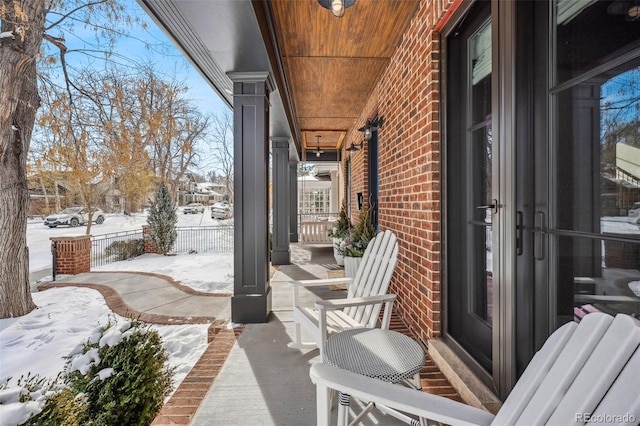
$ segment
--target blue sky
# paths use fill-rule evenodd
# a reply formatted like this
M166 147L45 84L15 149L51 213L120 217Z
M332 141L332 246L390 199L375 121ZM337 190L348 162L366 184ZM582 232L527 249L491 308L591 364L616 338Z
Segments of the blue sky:
M128 29L129 34L117 40L113 50L114 54L110 59L127 67L132 60L141 64L149 63L154 65L154 69L169 82L174 78L188 87L186 98L191 100L203 114L219 114L229 109L216 93L184 57L139 5L135 0L119 0L127 9L129 15L135 17L147 24L147 28L142 28L140 24ZM105 44L104 34L94 31L94 27L90 26L85 27L80 20L73 24L73 30L61 32L54 29L49 34L55 37L65 37L65 43L70 50L67 56L67 62L70 67L82 68L87 65L99 70L105 66L103 47L98 47ZM212 157L207 146L203 145L203 153L198 169L203 173L216 167L211 162ZM71 52L75 49L94 49L94 58L84 53ZM51 22L56 21L61 16L51 13L47 18ZM60 71L59 67L51 77L55 81L62 78L55 76ZM119 61L119 57L127 58Z
M194 101L202 112L215 113L228 109L215 92L175 47L138 4L135 0L119 0L127 9L129 15L142 21L140 25L135 25L127 30L129 34L118 39L113 49L114 55L112 59L123 64L129 63L131 59L139 63L150 63L154 65L157 72L162 73L167 80L175 78L189 87L188 97ZM51 35L55 37L64 37L66 45L70 50L77 49L95 49L97 57L102 57L105 42L104 35L94 30L93 26L84 27L81 23L77 22L73 24L73 31L60 32L55 29L51 30ZM104 67L104 62L101 58L97 60L89 55L75 52L67 54L67 61L70 66L82 66L90 63L98 69ZM46 18L51 22L58 19L60 15L52 14ZM128 59L118 61L118 56L126 57ZM142 23L146 23L148 28L141 28ZM106 25L103 20L98 25Z
M118 45L118 49L125 48L128 55L131 54L142 59L146 59L157 65L158 69L165 71L170 75L174 71L178 80L183 80L189 88L190 97L197 103L201 111L215 113L228 109L215 92L204 80L200 75L175 47L147 14L142 9L135 0L123 0L134 13L141 16L148 25L148 29L135 31L136 37L154 43L161 42L165 44L168 51L161 53L145 49L143 43L135 40L122 40Z

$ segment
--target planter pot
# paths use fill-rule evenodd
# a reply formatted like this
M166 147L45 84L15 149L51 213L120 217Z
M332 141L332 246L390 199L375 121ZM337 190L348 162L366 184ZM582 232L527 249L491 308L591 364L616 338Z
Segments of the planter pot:
M345 274L346 277L354 278L356 274L360 264L362 260L362 257L351 257L347 256L344 258Z
M340 254L337 248L342 242L342 239L338 238L333 238L333 247L334 257L338 266L344 266L344 256Z

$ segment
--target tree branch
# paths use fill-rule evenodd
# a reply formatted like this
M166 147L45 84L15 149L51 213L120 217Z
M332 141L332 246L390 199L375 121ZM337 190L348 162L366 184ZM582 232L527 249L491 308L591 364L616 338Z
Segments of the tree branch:
M49 26L45 28L45 31L47 31L63 22L64 20L68 18L76 12L84 8L91 7L95 5L102 4L107 2L107 0L102 0L98 1L87 3L76 8L63 15L62 16L59 20L53 23Z

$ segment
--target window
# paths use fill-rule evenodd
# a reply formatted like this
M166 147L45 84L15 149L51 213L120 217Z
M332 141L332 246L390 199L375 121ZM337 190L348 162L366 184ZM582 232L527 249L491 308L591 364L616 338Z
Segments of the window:
M309 215L326 214L330 213L329 209L330 199L330 188L314 189L306 188L300 191L299 202L299 213L303 215Z

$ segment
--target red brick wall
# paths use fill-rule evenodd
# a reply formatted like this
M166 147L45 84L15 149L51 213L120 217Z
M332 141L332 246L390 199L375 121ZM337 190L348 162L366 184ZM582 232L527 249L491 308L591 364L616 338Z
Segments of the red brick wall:
M56 245L56 274L73 275L90 271L91 259L91 241L88 235L73 237L56 237L50 238Z
M379 132L379 221L381 229L390 229L398 235L400 247L399 263L389 290L398 295L397 310L419 336L425 340L439 335L441 331L440 240L440 166L439 99L439 34L432 30L445 13L450 2L439 0L429 0L421 2L411 23L382 77L378 83L354 129L348 134L345 146L362 141L362 134L356 129L377 113L385 121ZM366 170L366 142L365 149L352 155L352 205L355 205L355 193L360 192L367 193Z
M144 242L144 253L147 254L157 254L158 252L155 247L150 237L151 237L151 230L149 226L150 225L142 225Z

